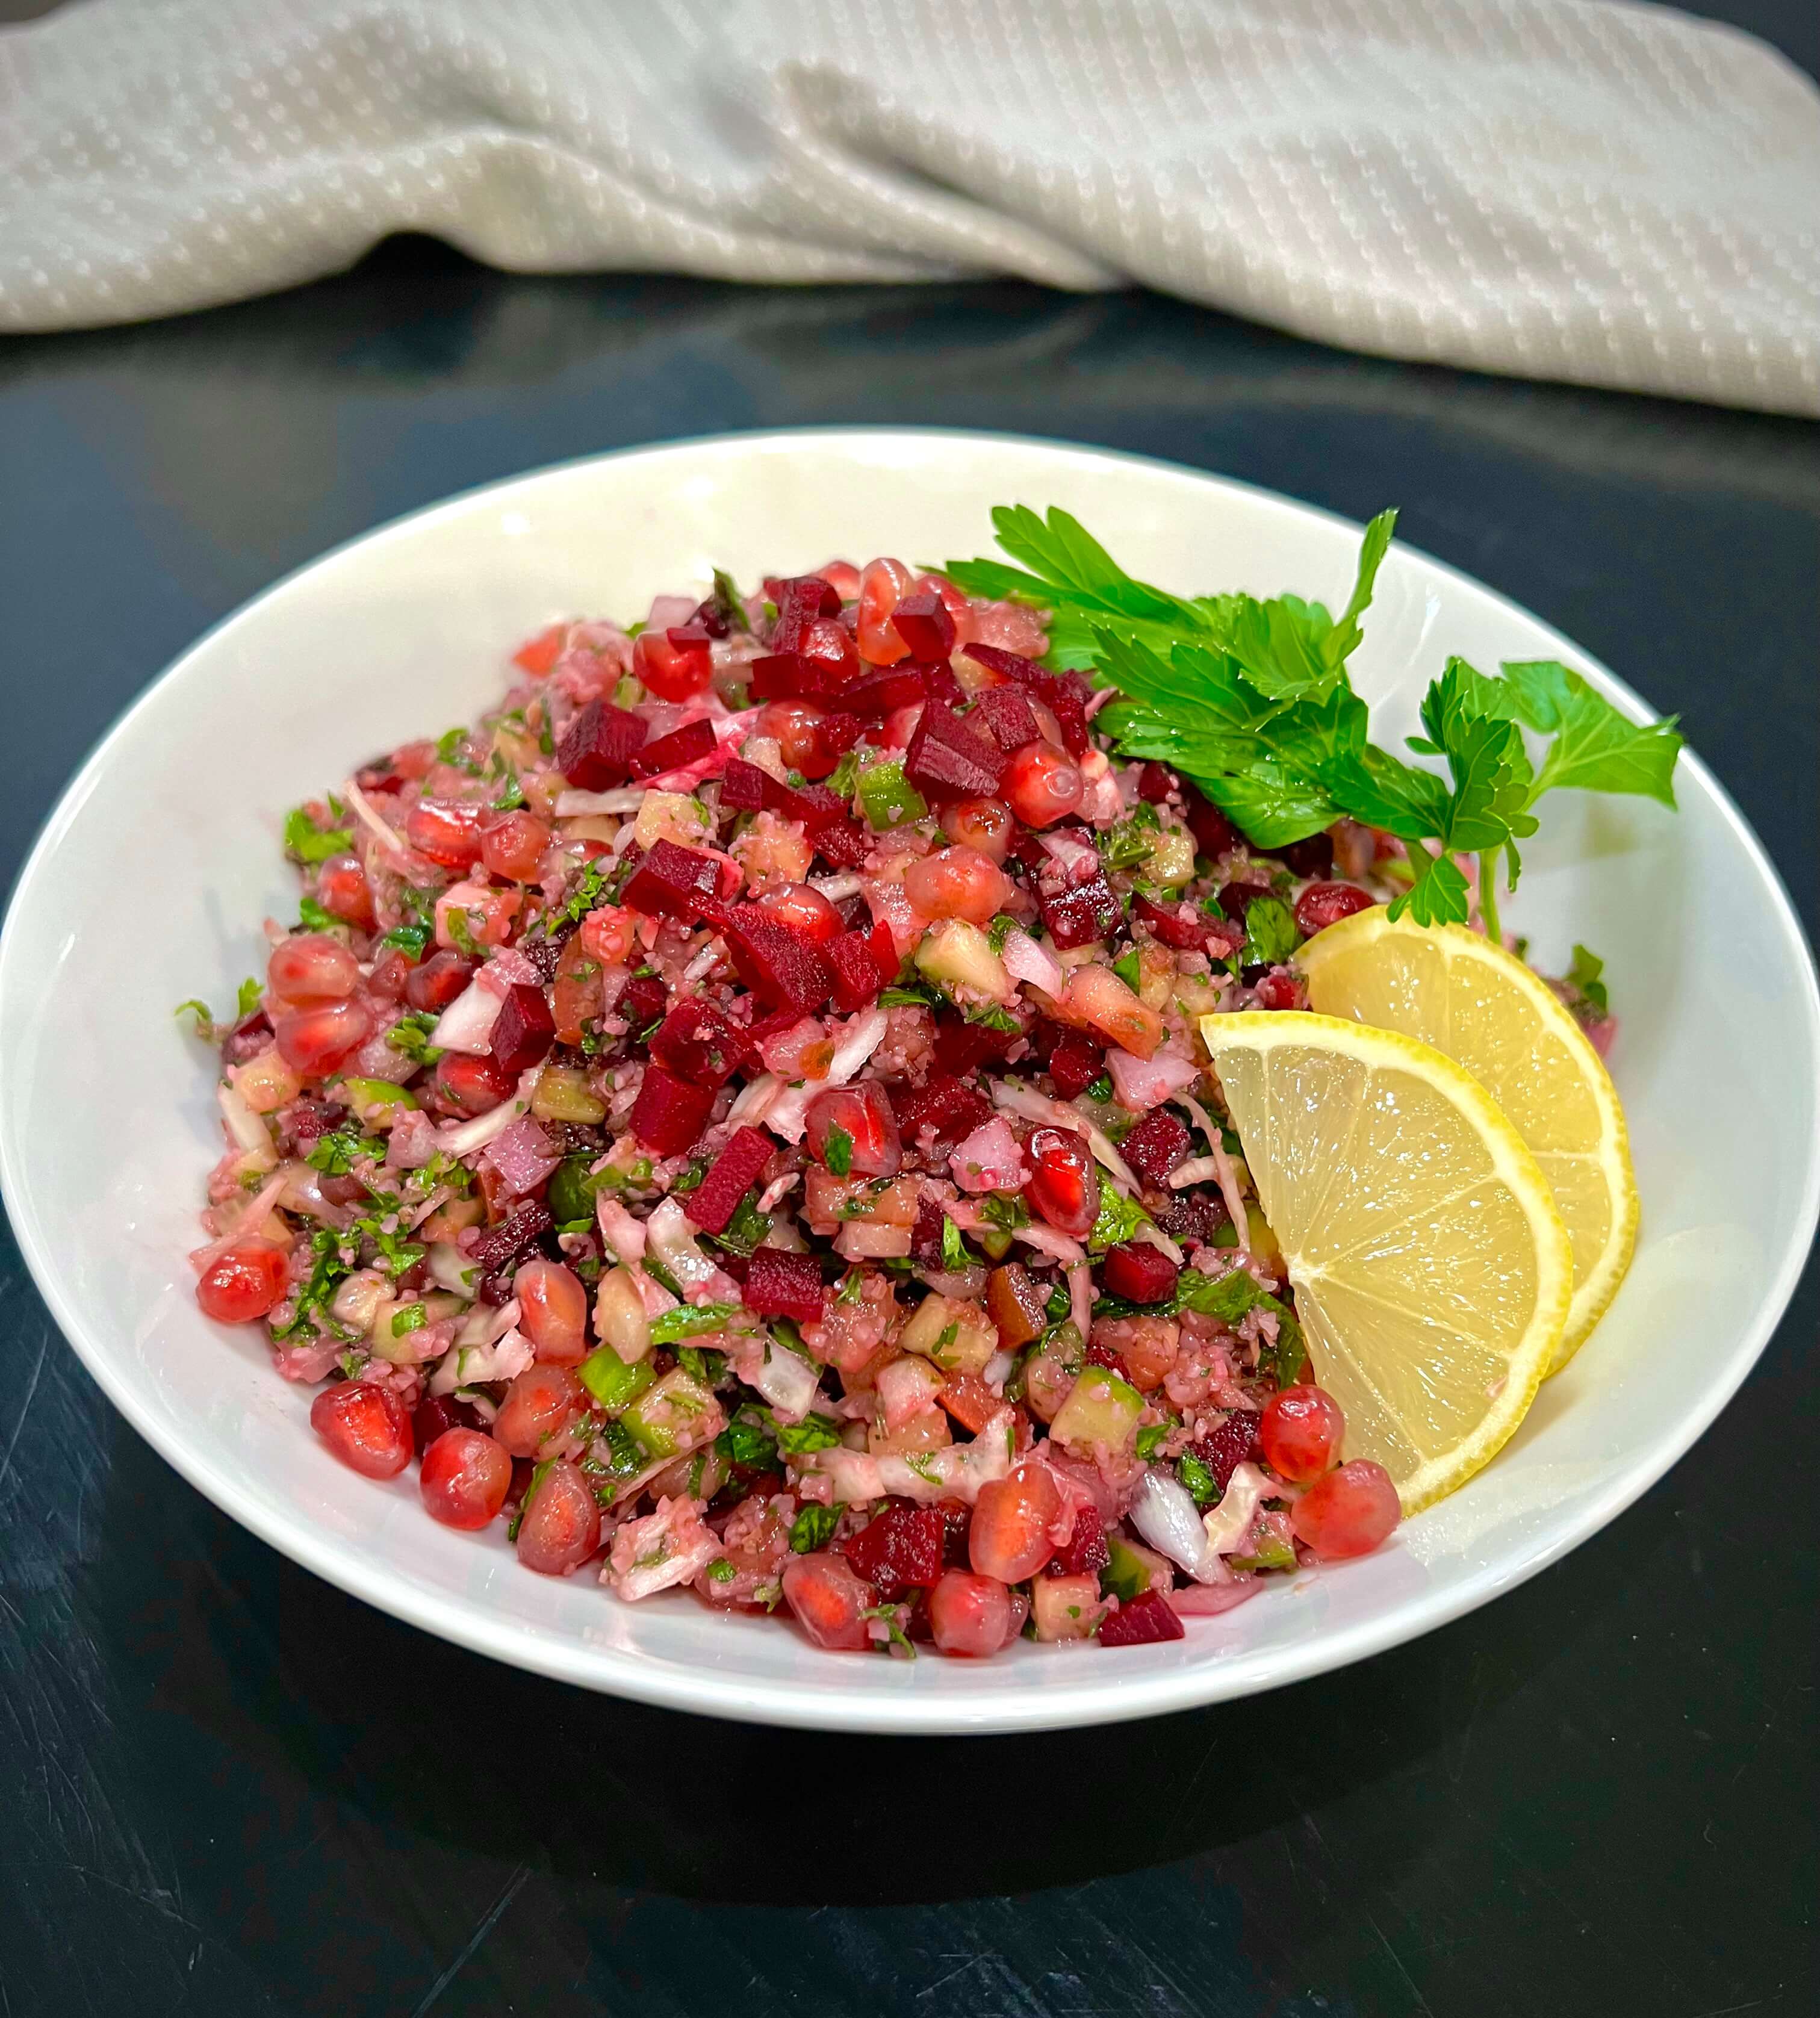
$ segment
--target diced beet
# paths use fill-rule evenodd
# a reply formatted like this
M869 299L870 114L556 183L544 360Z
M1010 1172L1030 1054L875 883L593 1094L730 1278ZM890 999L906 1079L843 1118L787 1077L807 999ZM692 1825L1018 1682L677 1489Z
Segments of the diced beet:
M632 759L631 769L636 779L652 778L697 761L712 754L717 740L712 725L704 718L687 725L644 746Z
M1330 834L1322 831L1273 851L1296 877L1319 880L1331 877L1334 863L1334 844Z
M1229 1215L1217 1192L1190 1191L1175 1195L1171 1203L1157 1214L1156 1222L1161 1230L1181 1245L1208 1244L1221 1228L1229 1223Z
M1085 1091L1105 1071L1104 1049L1077 1033L1067 1033L1056 1043L1047 1062L1058 1098L1071 1101Z
M1239 844L1239 833L1227 816L1191 784L1184 782L1183 789L1186 820L1199 855L1216 860Z
M947 1526L938 1507L896 1500L844 1543L844 1553L856 1571L875 1588L883 1602L896 1602L907 1590L932 1586L942 1575Z
M1061 730L1063 743L1069 753L1077 758L1085 754L1091 745L1084 697L1075 688L1069 686L1045 697Z
M949 663L946 659L915 666L923 681L925 693L930 701L957 708L968 698Z
M911 1258L919 1267L939 1271L943 1267L945 1212L941 1198L933 1192L925 1191L919 1197L917 1216L912 1231ZM899 1106L909 1096L901 1096Z
M528 1200L522 1203L498 1224L481 1232L466 1256L485 1277L499 1274L536 1245L542 1235L552 1229L555 1223L548 1210L541 1201Z
M442 1011L462 994L476 970L476 963L447 948L433 953L423 964L413 969L405 981L406 1000L412 1008L421 1011Z
M557 767L574 790L595 791L626 783L632 758L645 744L649 726L642 718L597 698L587 703L569 722L555 751Z
M419 1458L436 1438L452 1428L484 1429L484 1423L478 1412L469 1404L456 1400L453 1395L435 1395L426 1392L413 1412L411 1420L414 1445Z
M1051 897L1039 897L1038 902L1044 924L1059 950L1070 950L1108 937L1122 922L1123 913L1118 900L1103 874L1096 874L1087 881Z
M689 1150L700 1135L714 1103L716 1091L712 1087L689 1083L659 1065L648 1065L631 1117L631 1131L639 1145L659 1157L679 1156Z
M1148 761L1142 766L1139 774L1138 792L1140 798L1150 804L1162 803L1178 787L1178 781L1174 773L1166 766L1154 761Z
M930 590L917 591L899 600L890 620L894 628L915 660L929 661L945 660L953 648L956 634L953 619L939 592Z
M1160 1303L1174 1293L1180 1271L1176 1264L1150 1243L1134 1242L1115 1246L1106 1253L1102 1264L1102 1282L1110 1293L1137 1304Z
M946 707L932 701L925 707L912 734L904 760L904 778L927 797L937 799L991 796L996 793L1007 758L998 745Z
M1082 1506L1077 1512L1072 1535L1057 1551L1051 1566L1054 1573L1071 1575L1098 1573L1109 1565L1109 1550L1102 1517L1095 1506Z
M1224 1423L1197 1440L1192 1447L1195 1455L1209 1469L1222 1494L1240 1463L1261 1461L1263 1453L1258 1432L1262 1416L1257 1412L1240 1410L1231 1414Z
M1228 920L1243 924L1251 904L1272 895L1267 885L1243 881L1233 881L1225 884L1218 894L1221 910Z
M661 978L656 975L637 975L628 982L615 1004L617 1013L626 1019L631 1035L635 1039L642 1038L648 1027L663 1015L668 1002L668 992ZM682 1076L689 1078L695 1076L685 1072Z
M736 970L747 986L768 1004L794 1010L799 1016L813 1014L830 1001L834 978L820 949L757 905L743 904L733 909L725 931Z
M1189 904L1162 905L1140 894L1134 895L1134 917L1145 924L1161 942L1177 949L1199 949L1208 940L1208 920Z
M747 1307L760 1316L783 1316L800 1323L818 1322L823 1313L824 1293L820 1264L813 1256L761 1246L751 1257L742 1297Z
M720 866L714 856L660 838L643 857L626 884L623 900L626 906L647 916L697 920L715 908Z
M961 649L987 669L1034 693L1055 715L1068 751L1078 758L1087 751L1090 742L1085 712L1089 691L1077 674L1048 672L1022 655L984 645L970 644Z
M545 932L527 933L519 940L517 949L525 955L545 983L554 982L559 968L563 949L570 935L566 929L559 938Z
M738 757L729 757L720 782L720 803L722 808L743 811L758 811L765 806L765 786L770 781L769 774L758 767Z
M1160 1188L1166 1184L1170 1174L1189 1156L1192 1139L1186 1124L1167 1107L1160 1105L1149 1110L1123 1140L1120 1150L1126 1161L1146 1183Z
M1113 1372L1123 1377L1127 1376L1126 1362L1116 1351L1101 1342L1090 1341L1084 1351L1082 1357L1083 1365Z
M813 731L814 757L805 755L800 758L801 768L812 778L822 778L834 772L841 758L859 742L862 732L859 717L846 713L825 712ZM848 801L841 801L843 808Z
M1041 729L1026 692L1015 684L985 688L975 696L975 713L1003 750L1009 753L1040 738Z
M952 1146L991 1117L992 1102L983 1094L950 1075L935 1074L921 1087L894 1090L893 1102L906 1143L914 1143L924 1127L932 1127L937 1143Z
M1102 1647L1130 1646L1184 1639L1185 1628L1175 1610L1160 1593L1148 1589L1135 1598L1125 1601L1100 1624L1098 1637Z
M807 660L793 650L764 656L752 661L749 699L754 703L787 699L821 699L823 681L820 662Z
M758 1129L747 1127L739 1130L721 1152L697 1188L684 1196L684 1212L690 1221L706 1232L715 1235L723 1231L773 1152L772 1140Z
M555 1023L549 1003L541 986L517 983L508 989L493 1026L490 1044L491 1055L505 1071L516 1074L539 1062L548 1054L555 1042Z
M834 975L834 1000L836 1007L848 1014L867 1007L877 1000L885 982L880 972L867 933L850 930L841 935L823 948L823 955Z
M801 642L804 629L817 617L838 617L841 608L839 595L827 580L817 574L778 580L773 598L779 611L773 635L773 649L779 653L795 653Z
M832 822L849 817L850 798L845 798L822 783L810 783L798 790L791 788L793 800L797 803L791 816L802 819L809 834L816 835Z
M857 821L845 816L817 829L812 835L814 847L830 866L838 869L857 869L871 851L874 841L867 830Z
M1044 675L1033 660L1005 649L970 642L960 648L964 653L1003 679L1030 686Z
M650 1056L679 1077L692 1083L718 1087L754 1054L751 1036L708 1001L699 996L688 996L673 1008L649 1040Z
M922 668L908 664L864 677L842 689L838 696L830 697L830 704L860 718L879 718L903 707L916 705L930 698L930 686Z
M960 1076L990 1059L1002 1059L1011 1047L1019 1040L1019 1031L1002 1031L983 1022L969 1022L949 1009L937 1011L935 1049L936 1063L940 1071Z

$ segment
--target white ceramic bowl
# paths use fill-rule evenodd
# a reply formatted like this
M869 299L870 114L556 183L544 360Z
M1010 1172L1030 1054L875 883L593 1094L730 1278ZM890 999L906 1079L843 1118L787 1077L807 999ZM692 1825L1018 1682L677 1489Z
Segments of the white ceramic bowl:
M1286 1582L1226 1618L1191 1622L1181 1642L1119 1652L1020 1645L996 1662L899 1662L818 1653L782 1622L714 1617L685 1595L626 1606L588 1577L551 1582L520 1571L500 1536L454 1534L422 1514L413 1474L379 1485L344 1470L307 1429L308 1395L276 1377L256 1332L224 1333L199 1316L185 1257L217 1139L209 1060L170 1013L192 994L222 1004L262 960L262 918L291 914L295 888L277 847L281 813L377 750L472 716L499 691L506 653L559 615L641 615L654 591L705 586L715 563L744 580L887 552L923 563L991 550L990 506L1009 500L1072 508L1134 570L1185 592L1235 587L1345 599L1358 530L1284 498L1148 460L990 435L858 430L729 437L599 457L488 488L414 515L337 551L272 589L204 638L136 703L71 785L24 871L0 947L0 1180L29 1265L67 1336L127 1419L198 1488L266 1541L353 1594L480 1652L587 1687L738 1719L881 1731L1000 1731L1121 1720L1245 1694L1356 1660L1449 1620L1531 1575L1608 1521L1684 1452L1739 1384L1790 1297L1816 1221L1820 1014L1812 964L1788 900L1759 844L1696 758L1681 765L1679 816L1638 801L1551 799L1510 919L1555 971L1578 939L1603 953L1623 1025L1612 1065L1630 1117L1644 1212L1634 1267L1600 1328L1491 1467L1366 1561ZM1393 550L1353 667L1386 743L1414 727L1417 698L1449 650L1475 661L1558 656L1583 668L1630 712L1649 711L1583 652L1509 602L1417 552ZM1726 921L1722 962L1708 926Z

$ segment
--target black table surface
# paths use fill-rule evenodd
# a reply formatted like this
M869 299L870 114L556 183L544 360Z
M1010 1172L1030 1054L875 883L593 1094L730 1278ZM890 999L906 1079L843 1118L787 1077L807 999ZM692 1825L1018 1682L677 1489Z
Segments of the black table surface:
M722 1725L566 1690L443 1645L347 1599L250 1538L178 1479L108 1408L52 1324L8 1241L0 1275L0 2018L163 2014L855 2013L1063 2018L1341 2013L1714 2018L1815 2010L1815 1869L1816 1270L1743 1391L1693 1452L1637 1505L1561 1564L1472 1617L1377 1659L1265 1698L1106 1730L986 1741L868 1741ZM1684 725L1779 861L1811 934L1820 749L1820 429L1805 423L1359 360L1145 295L1069 298L1019 286L773 292L660 279L513 280L405 242L341 279L277 299L143 329L16 342L0 353L0 646L8 730L0 855L9 877L68 772L121 706L204 626L326 546L448 491L583 452L724 429L846 421L999 428L1152 452L1275 487L1360 518L1394 501L1406 535L1562 626ZM151 931L122 863L114 929Z

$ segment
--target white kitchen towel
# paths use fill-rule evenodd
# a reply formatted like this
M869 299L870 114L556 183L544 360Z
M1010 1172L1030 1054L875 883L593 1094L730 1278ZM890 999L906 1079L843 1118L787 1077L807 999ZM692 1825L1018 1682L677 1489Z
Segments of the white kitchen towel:
M496 266L519 270L666 269L754 281L895 280L1014 275L1072 290L1143 284L1333 343L1395 356L1820 414L1820 90L1753 38L1664 9L1602 0L89 0L0 37L0 329L45 330L159 316L270 291L343 268L389 231L432 232Z

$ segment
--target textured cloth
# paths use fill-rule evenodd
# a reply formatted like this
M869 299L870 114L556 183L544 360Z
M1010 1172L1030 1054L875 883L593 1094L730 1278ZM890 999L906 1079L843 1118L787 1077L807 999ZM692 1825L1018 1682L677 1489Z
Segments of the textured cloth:
M0 329L34 330L128 320L246 297L342 269L389 231L429 231L497 266L519 270L668 269L749 280L820 282L1017 276L1072 290L1144 284L1330 342L1394 356L1791 411L1820 413L1820 91L1755 39L1664 9L1594 0L91 0L0 38Z

